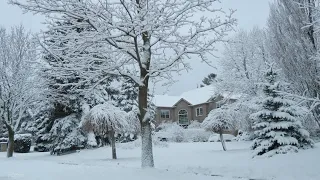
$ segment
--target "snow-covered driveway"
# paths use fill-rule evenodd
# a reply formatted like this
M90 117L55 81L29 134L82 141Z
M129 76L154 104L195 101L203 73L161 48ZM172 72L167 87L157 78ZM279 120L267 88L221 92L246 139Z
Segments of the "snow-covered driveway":
M0 180L8 180L12 179L23 180L82 180L93 179L98 180L102 179L133 180L176 180L180 179L187 180L250 180L320 180L319 164L320 160L320 143L316 148L299 152L298 154L280 155L270 158L260 158L252 159L249 149L250 142L231 142L227 144L228 152L222 152L220 143L185 143L169 144L169 147L154 147L156 169L140 169L140 148L136 148L129 144L118 144L118 160L110 160L111 150L109 147L92 150L84 150L78 153L61 156L51 156L47 153L14 154L15 158L9 159L5 158L5 153L0 153Z

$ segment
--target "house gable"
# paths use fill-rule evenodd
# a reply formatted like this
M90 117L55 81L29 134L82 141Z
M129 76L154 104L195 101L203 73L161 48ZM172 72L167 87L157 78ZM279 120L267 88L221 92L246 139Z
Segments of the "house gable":
M174 121L178 123L179 123L179 112L183 110L187 111L187 116L189 121L192 120L193 115L191 104L187 101L183 99L182 99L178 101L175 106L175 119Z
M182 101L186 102L190 107L192 104L183 98L182 98L172 106L176 107L179 103L181 103Z

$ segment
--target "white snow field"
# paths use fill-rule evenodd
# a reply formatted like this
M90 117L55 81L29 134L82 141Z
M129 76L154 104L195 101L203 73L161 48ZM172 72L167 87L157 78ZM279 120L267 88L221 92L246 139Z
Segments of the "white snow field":
M140 169L140 147L134 147L134 143L128 144L117 144L118 148L118 160L111 160L111 148L108 147L90 150L83 150L77 153L60 156L52 156L47 153L41 153L33 152L25 154L21 154L15 153L13 158L7 159L4 153L0 153L0 180L100 180L105 179L128 180L216 180L320 180L320 144L318 143L314 149L302 150L297 154L277 155L271 158L251 158L251 151L249 150L250 142L227 142L228 151L224 152L219 142L213 142L209 143L170 143L168 147L155 147L154 150L156 169Z

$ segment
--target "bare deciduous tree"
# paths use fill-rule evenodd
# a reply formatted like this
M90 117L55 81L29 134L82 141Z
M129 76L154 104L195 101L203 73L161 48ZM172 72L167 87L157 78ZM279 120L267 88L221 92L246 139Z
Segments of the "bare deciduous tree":
M34 91L35 83L35 71L32 67L31 61L33 63L36 59L34 48L30 40L30 34L25 32L23 27L21 26L12 28L10 32L6 32L4 28L0 28L0 119L5 125L7 129L9 137L9 144L7 152L7 157L13 157L14 137L15 132L19 127L21 119L26 112L27 109L40 93Z
M200 60L209 63L206 54L214 51L216 43L225 41L225 37L232 28L236 21L232 16L233 12L227 13L217 7L219 0L167 0L163 1L155 0L99 0L95 1L87 0L30 0L26 1L18 0L10 0L11 3L19 6L25 10L43 14L50 18L48 22L49 30L66 32L64 36L51 33L50 37L55 43L48 46L42 45L58 59L68 59L71 65L63 65L55 70L62 75L61 76L75 70L88 81L98 77L102 77L107 74L116 74L131 78L139 87L138 99L139 113L139 120L141 125L142 147L142 167L154 167L153 157L150 119L148 107L148 97L149 79L157 77L170 78L173 71L179 71L190 68L186 60L194 56L198 56ZM72 22L72 26L56 26L54 21L68 18ZM78 28L82 30L74 33L74 28ZM62 50L60 43L66 43ZM202 12L205 17L198 17Z
M263 29L255 28L249 32L244 30L240 30L237 34L230 39L231 43L226 44L221 62L223 73L219 76L222 81L218 82L218 87L222 92L227 91L237 93L241 93L246 94L250 96L258 96L258 84L263 77L262 71L265 66L265 62L270 61L269 54L268 50L267 52L266 40L267 42L266 33Z
M268 26L270 43L269 53L270 51L271 56L280 66L287 81L293 85L292 88L295 92L297 94L306 96L310 98L317 98L320 89L319 78L319 61L317 57L318 49L318 38L315 29L317 23L317 19L315 11L316 5L315 0L276 0L270 7L270 16L268 22ZM319 106L313 110L313 115L320 126L319 110Z

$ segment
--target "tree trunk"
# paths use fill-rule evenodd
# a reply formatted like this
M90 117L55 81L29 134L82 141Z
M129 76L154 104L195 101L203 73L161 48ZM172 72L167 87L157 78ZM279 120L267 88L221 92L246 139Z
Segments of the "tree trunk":
M112 152L112 159L117 159L116 150L115 139L115 135L114 137L115 133L112 129L109 133L109 138L111 142Z
M148 32L144 32L142 33L143 45L143 54L141 63L140 68L140 79L143 80L143 85L139 85L139 102L138 100L140 114L139 112L139 118L141 126L142 148L141 163L142 161L142 168L150 168L154 167L153 151L152 144L152 138L151 133L152 133L150 121L151 121L150 117L147 113L148 107L148 85L149 81L148 70L150 66L151 58L151 51L150 40L151 38Z
M13 156L14 146L14 132L13 128L9 125L7 125L9 140L7 151L7 157L9 158Z
M223 150L226 151L227 150L226 147L225 142L223 136L222 131L219 132L220 136L220 140L222 144Z
M151 127L150 121L151 120L146 117L145 116L147 112L146 111L148 107L147 96L148 94L147 85L143 86L139 86L139 109L140 111L139 118L141 126L142 147L141 160L141 166L144 168L150 168L154 167L153 152L152 144Z
M151 126L149 122L144 122L146 123L143 123L141 128L142 144L142 157L141 155L142 167L145 168L149 168L154 167L153 153L152 142L151 130Z

